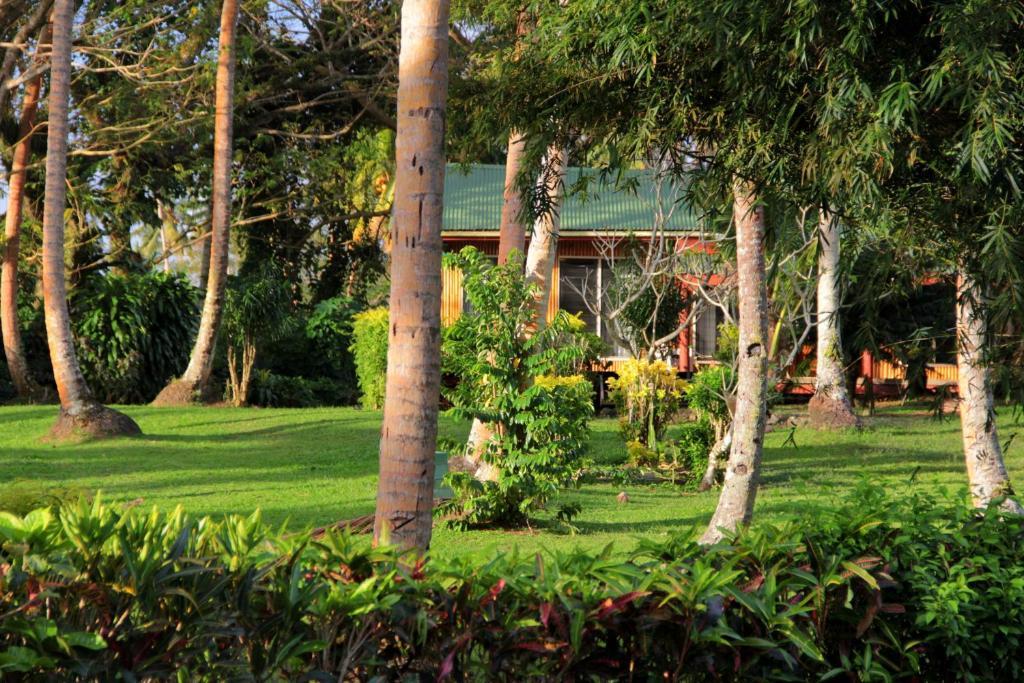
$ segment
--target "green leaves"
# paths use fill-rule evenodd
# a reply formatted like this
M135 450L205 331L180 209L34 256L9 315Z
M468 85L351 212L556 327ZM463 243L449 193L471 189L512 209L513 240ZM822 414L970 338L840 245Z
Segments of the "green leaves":
M375 678L399 681L427 670L459 672L466 678L660 678L666 670L696 680L711 672L753 680L892 679L937 672L956 680L1017 680L1024 672L1024 574L1021 543L1024 520L973 511L965 501L899 497L863 486L814 520L752 527L708 548L697 544L694 533L644 544L624 560L613 557L610 546L599 553L577 551L532 557L502 554L485 563L436 557L425 561L398 556L394 549L372 548L367 539L332 531L316 537L275 534L256 514L219 520L190 518L181 511L125 509L85 501L20 517L0 516L0 673L36 678L169 678L186 671L185 680Z
M164 273L113 275L89 278L86 283L72 290L71 298L72 320L78 356L88 383L104 402L145 402L151 400L169 380L183 371L187 363L199 315L198 292L183 276Z
M596 346L571 315L561 312L540 328L535 320L536 290L525 281L521 254L514 254L504 266L493 266L479 251L469 247L456 254L446 255L446 267L461 269L468 306L459 319L445 330L442 351L444 370L458 377L458 384L445 392L454 414L493 425L494 434L482 448L481 457L499 469L497 480L475 484L470 477L450 476L448 482L457 495L437 512L449 516L449 523L458 526L495 524L524 525L531 511L543 506L561 487L573 484L579 475L581 456L586 447L589 418L593 414L591 381L580 374L596 356Z

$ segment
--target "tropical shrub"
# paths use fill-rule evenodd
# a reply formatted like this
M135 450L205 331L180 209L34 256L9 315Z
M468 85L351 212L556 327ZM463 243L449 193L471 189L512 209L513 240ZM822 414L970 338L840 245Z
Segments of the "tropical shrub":
M264 407L311 407L322 405L314 390L314 381L301 377L286 376L277 374L265 369L256 369L253 375L249 395L251 404Z
M292 294L289 285L280 278L280 269L267 263L263 268L251 273L230 278L225 294L224 321L224 335L226 339L226 359L229 378L227 387L229 400L237 406L242 406L248 403L253 371L255 367L259 346L267 341L283 336L293 323L291 309Z
M681 409L686 382L678 378L677 373L663 361L649 361L645 359L631 359L622 364L616 377L608 380L612 399L619 415L620 434L627 443L635 441L650 449L657 449L658 440L664 436L665 430Z
M538 329L534 319L536 289L525 280L521 255L516 254L504 265L494 266L474 248L466 248L456 255L447 255L448 264L463 271L463 288L472 307L445 331L442 354L445 371L459 379L454 387L445 391L456 416L492 424L493 437L484 444L480 457L499 471L494 481L478 481L466 473L452 473L447 480L455 495L440 511L455 526L494 524L515 526L525 524L531 511L543 506L559 489L573 483L578 477L593 410L591 382L583 375L559 376L558 371L579 366L587 358L588 348L563 342L578 331L569 315L561 311L551 322Z
M199 315L199 292L181 275L157 272L123 275L110 274L100 277L89 277L70 294L71 319L78 357L84 377L102 402L127 403L150 402L170 379L181 374L187 365Z
M355 381L354 361L351 348L353 333L353 318L359 311L358 305L351 297L339 296L318 302L305 323L305 335L315 344L316 348L328 362L334 371L335 376Z
M22 515L0 514L0 674L16 680L629 680L918 680L1013 681L1024 677L1024 519L974 511L967 502L862 491L795 522L757 525L706 548L687 535L643 545L621 560L606 551L531 556L501 555L484 563L435 557L422 562L333 531L320 536L274 534L257 516L193 520L179 509L165 513L84 501Z
M560 328L550 343L555 347L573 348L573 353L555 359L554 371L559 375L584 375L589 376L593 373L594 365L607 350L607 344L597 335L588 331L586 323L580 316L567 313L565 329Z
M385 395L387 363L389 314L387 308L379 307L353 315L351 350L353 354L358 382L361 393L361 403L364 408L377 411L383 407Z
M716 433L708 422L702 420L698 420L680 425L675 435L674 445L679 451L680 459L694 481L701 476L707 467L710 450L716 441Z

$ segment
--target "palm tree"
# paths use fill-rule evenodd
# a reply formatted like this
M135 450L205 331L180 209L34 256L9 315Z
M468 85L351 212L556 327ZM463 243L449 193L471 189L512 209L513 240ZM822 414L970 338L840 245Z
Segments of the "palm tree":
M765 232L764 208L759 203L754 187L747 181L737 180L734 184L734 219L736 230L739 319L739 329L737 386L731 448L723 486L715 513L701 541L712 544L722 538L722 529L731 530L748 523L752 515L759 481L766 412L768 351L766 344L768 324L764 242Z
M395 198L393 207L388 362L383 425L380 448L380 468L373 541L426 551L429 546L432 529L433 485L440 379L441 231L445 165L444 139L448 77L448 0L405 0L402 5L396 150Z
M231 171L233 104L236 42L235 38L239 9L237 0L224 0L221 13L215 104L214 152L211 206L211 227L209 269L204 305L199 329L188 367L182 377L174 380L159 393L153 405L186 405L209 398L210 391L209 382L212 370L217 336L222 320L227 276L231 209Z
M0 326L2 330L4 350L9 372L19 397L25 400L37 400L43 397L43 390L35 381L28 367L21 338L18 311L18 271L23 202L31 145L42 82L42 73L26 84L20 117L18 140L15 146L8 184L9 189L5 229L6 244L0 281ZM41 33L34 60L37 66L45 59L42 46L51 42L51 29L48 24Z
M75 0L56 0L53 13L53 40L51 68L43 228L43 285L45 321L52 367L61 405L59 419L51 431L51 438L58 439L139 434L140 428L127 416L103 406L94 398L81 372L76 356L70 322L65 281L64 250L64 215L66 195L68 108L71 62L71 35Z
M826 429L839 429L859 426L859 421L853 410L846 384L840 333L840 275L839 271L841 248L842 226L835 216L823 207L819 214L819 248L818 263L819 277L817 285L817 319L816 370L815 393L808 405L809 418L813 426Z

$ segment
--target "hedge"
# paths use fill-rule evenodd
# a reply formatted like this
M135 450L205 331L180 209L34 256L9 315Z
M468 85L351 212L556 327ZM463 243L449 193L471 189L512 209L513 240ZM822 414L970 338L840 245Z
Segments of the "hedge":
M1024 522L975 512L960 500L895 499L865 487L845 503L806 523L761 524L710 548L700 547L689 533L663 543L642 545L626 558L580 552L532 557L502 556L488 562L438 558L418 562L335 531L318 538L276 533L254 516L193 520L179 509L166 513L122 508L84 500L20 517L0 513L0 674L9 679L366 680L839 680L1018 680L1024 663Z

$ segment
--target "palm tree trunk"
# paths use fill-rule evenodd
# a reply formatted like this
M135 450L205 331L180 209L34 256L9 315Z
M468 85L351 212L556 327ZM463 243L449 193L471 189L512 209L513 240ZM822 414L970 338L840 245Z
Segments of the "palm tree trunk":
M138 426L127 416L102 406L93 396L80 370L75 351L66 294L64 256L64 214L66 198L66 181L69 91L71 66L71 34L75 0L57 0L53 13L53 46L51 60L51 84L50 89L43 229L43 285L45 321L52 367L61 405L58 419L50 434L53 439L115 436L141 433Z
M841 223L822 207L819 216L819 246L817 296L817 342L816 347L817 363L815 393L808 405L808 411L811 425L821 429L841 429L859 426L859 421L853 410L846 386L840 330L840 289L839 272L841 248Z
M26 83L19 125L19 137L14 149L11 171L8 184L9 188L5 226L5 250L0 283L0 323L7 366L18 395L21 399L30 401L43 399L44 392L31 375L24 352L18 315L18 273L25 184L42 81L42 74ZM48 24L41 33L33 65L37 65L44 59L42 46L51 42L51 29Z
M206 292L208 288L211 257L211 234L208 230L201 238L199 274L199 287L201 291Z
M527 282L537 287L538 293L535 316L537 328L542 328L546 323L546 319L552 287L553 268L556 259L562 195L564 191L567 152L564 148L552 146L548 150L547 158L541 175L540 182L547 197L547 209L535 220L525 266Z
M1024 508L1010 496L1014 494L1005 465L997 431L993 397L989 373L984 356L987 332L984 311L975 307L981 304L982 290L966 270L961 270L957 285L957 342L958 385L963 445L969 484L976 507L986 507L998 498L1007 497L999 504L1004 510L1019 514L1024 513Z
M749 522L752 515L759 481L761 456L765 427L767 387L767 346L768 322L764 247L765 225L764 209L758 203L754 188L748 181L736 180L734 184L734 218L736 229L739 319L737 394L732 430L732 442L722 491L713 518L701 540L705 543L713 543L721 539L723 529L732 530Z
M405 0L402 6L396 150L395 202L393 207L388 365L380 455L380 468L373 542L426 551L431 540L434 472L440 380L441 230L445 167L444 139L448 82L449 0Z
M183 405L205 400L211 396L209 381L213 366L216 341L222 317L228 263L230 235L232 134L236 42L235 37L239 11L237 0L223 0L219 39L219 52L216 82L214 147L211 205L210 268L203 309L199 329L188 367L182 377L171 382L154 400L154 405Z

